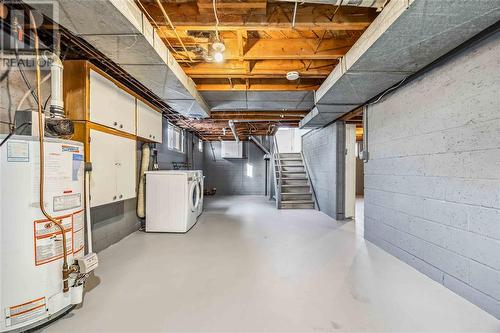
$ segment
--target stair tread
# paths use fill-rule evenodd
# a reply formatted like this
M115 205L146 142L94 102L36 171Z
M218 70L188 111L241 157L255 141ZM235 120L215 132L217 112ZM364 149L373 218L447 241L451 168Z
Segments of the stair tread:
M291 204L312 204L315 202L311 200L282 200L282 203Z
M286 185L281 185L281 187L310 187L310 185L308 184L304 184L294 185L284 184Z
M280 166L284 167L304 167L304 165L302 164L285 164ZM278 165L275 166L278 167Z
M312 192L282 192L284 193L280 193L283 195L312 195Z
M303 171L283 171L282 169L281 173L295 173L299 174L301 173L305 174L307 172ZM275 172L279 172L278 170Z

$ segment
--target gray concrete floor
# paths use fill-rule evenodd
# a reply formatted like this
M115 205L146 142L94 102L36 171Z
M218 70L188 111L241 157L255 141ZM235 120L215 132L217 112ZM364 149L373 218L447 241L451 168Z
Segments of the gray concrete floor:
M362 223L360 213L356 222L339 223L319 212L310 210L278 210L264 197L252 196L215 197L207 200L206 211L195 227L186 235L136 233L100 253L100 267L96 270L97 283L87 294L83 306L45 329L45 332L256 332L401 332L405 331L422 332L500 332L500 323L490 315L363 239L360 231ZM358 200L358 207L362 209L362 201Z

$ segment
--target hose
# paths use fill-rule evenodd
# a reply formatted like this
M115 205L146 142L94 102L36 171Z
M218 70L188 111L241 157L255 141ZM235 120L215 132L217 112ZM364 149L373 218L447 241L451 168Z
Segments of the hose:
M61 231L62 237L63 264L62 269L63 292L65 293L69 291L69 276L71 272L68 265L67 256L68 258L66 243L67 245L66 237L66 233L62 224L61 221L57 221L56 219L46 212L44 205L44 156L45 158L44 149L44 134L43 113L41 101L41 75L39 59L39 39L37 30L32 12L30 12L30 25L34 32L35 57L36 67L36 82L38 117L39 143L39 183L40 209L43 215L55 225Z
M136 213L139 218L145 218L145 172L149 169L150 159L150 150L149 143L143 143L142 148L141 164L140 171L139 183L138 188L138 193L137 206Z

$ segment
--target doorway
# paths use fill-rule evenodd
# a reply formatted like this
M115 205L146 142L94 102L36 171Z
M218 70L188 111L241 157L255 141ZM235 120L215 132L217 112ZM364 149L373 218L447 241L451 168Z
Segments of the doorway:
M363 232L364 226L364 163L361 157L361 153L363 145L363 134L362 121L361 124L353 122L354 123L346 123L345 128L345 180L344 178L345 185L344 189L345 203L345 218L354 220L356 224L356 230L358 234Z

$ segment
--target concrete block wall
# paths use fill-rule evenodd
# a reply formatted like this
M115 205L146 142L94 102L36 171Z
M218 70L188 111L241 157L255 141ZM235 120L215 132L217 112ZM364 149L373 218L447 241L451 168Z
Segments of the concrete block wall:
M302 137L302 151L307 164L310 178L313 185L320 210L335 219L342 220L344 217L344 210L343 197L344 179L344 172L338 165L343 165L343 155L344 149L338 149L345 145L345 124L341 122L337 122L322 128L313 130L309 132Z
M477 44L398 90L379 103L369 107L368 126L368 149L371 158L365 166L365 238L406 262L438 282L500 319L500 74L500 32Z
M98 207L91 208L93 247L93 252L99 252L124 238L139 229L141 225L140 221L136 215L136 198L127 200Z
M241 159L225 159L221 158L221 144L218 140L211 142L205 142L204 147L204 163L205 187L207 189L217 188L217 194L226 195L264 195L265 191L265 182L266 180L264 154L254 143L247 141L243 142L243 151L245 158ZM253 172L252 176L247 175L247 163L253 167Z

